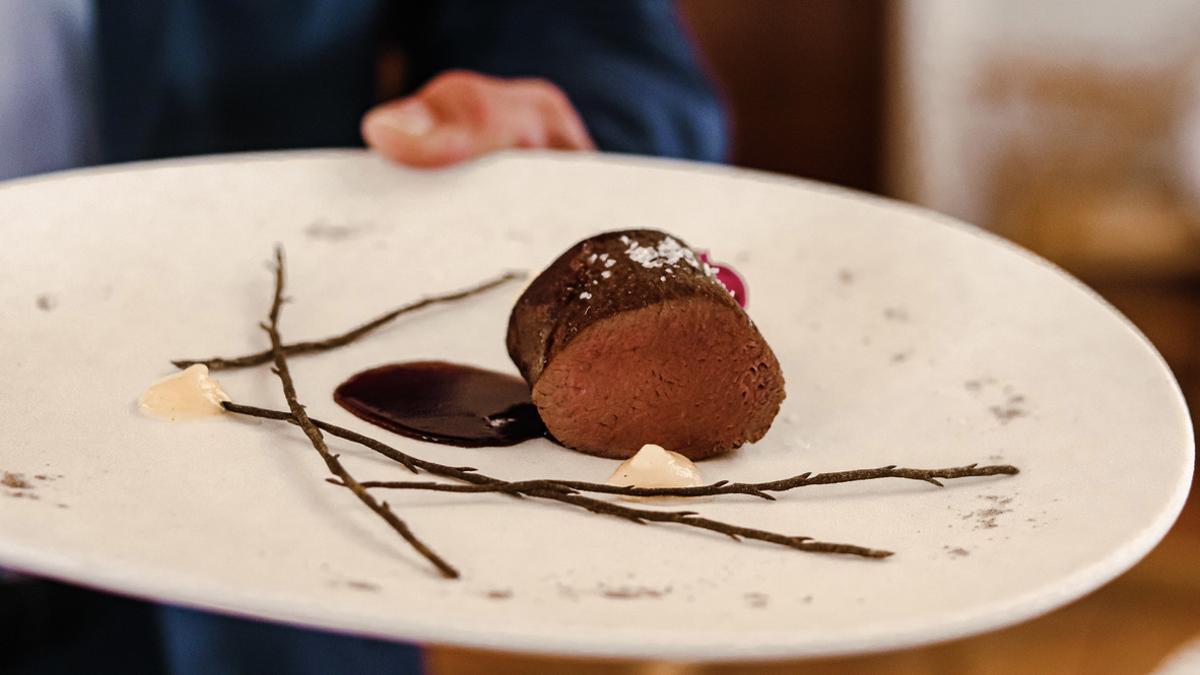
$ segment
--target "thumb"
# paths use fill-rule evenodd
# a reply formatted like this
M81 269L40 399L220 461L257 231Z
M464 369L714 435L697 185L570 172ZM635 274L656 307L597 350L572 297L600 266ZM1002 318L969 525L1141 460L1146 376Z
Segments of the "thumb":
M419 98L408 98L385 104L373 109L362 119L361 132L368 146L393 161L418 167L440 167L463 161L476 154L475 139L468 128L439 118L433 109Z

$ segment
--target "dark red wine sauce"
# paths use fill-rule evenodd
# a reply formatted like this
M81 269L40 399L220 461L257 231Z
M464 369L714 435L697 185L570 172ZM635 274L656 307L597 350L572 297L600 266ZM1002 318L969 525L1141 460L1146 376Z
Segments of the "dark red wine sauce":
M356 374L338 386L334 393L335 401L351 413L367 421L397 433L419 440L466 447L504 446L547 435L546 430L530 397L529 386L518 377L468 366L438 361L421 361L385 365Z

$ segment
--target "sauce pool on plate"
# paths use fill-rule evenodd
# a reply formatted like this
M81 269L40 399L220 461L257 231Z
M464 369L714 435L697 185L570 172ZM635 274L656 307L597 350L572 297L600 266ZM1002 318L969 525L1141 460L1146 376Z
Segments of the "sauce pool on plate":
M518 377L478 368L440 361L418 361L380 366L354 375L337 387L333 397L339 405L358 417L399 434L423 441L467 447L506 446L546 435L546 430L531 399L528 385Z

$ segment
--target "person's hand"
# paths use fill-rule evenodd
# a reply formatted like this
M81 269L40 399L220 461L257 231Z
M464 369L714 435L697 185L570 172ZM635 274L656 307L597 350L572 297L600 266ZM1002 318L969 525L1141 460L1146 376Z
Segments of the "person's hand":
M501 79L464 71L451 71L438 76L410 97L387 102L372 109L364 116L361 126L362 135L371 148L393 161L417 167L440 167L463 161L497 150L511 148L547 148L571 150L593 150L594 146L582 121L564 93L549 81L534 79Z

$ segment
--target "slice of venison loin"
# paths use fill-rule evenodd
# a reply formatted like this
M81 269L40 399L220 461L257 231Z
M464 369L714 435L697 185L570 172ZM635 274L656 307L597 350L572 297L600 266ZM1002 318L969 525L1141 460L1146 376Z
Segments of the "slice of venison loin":
M507 351L532 389L532 399L550 433L564 445L588 454L625 459L649 442L697 459L728 451L765 436L785 397L783 377L776 357L749 317L687 244L661 231L632 230L600 234L575 244L541 273L519 298L509 319Z

